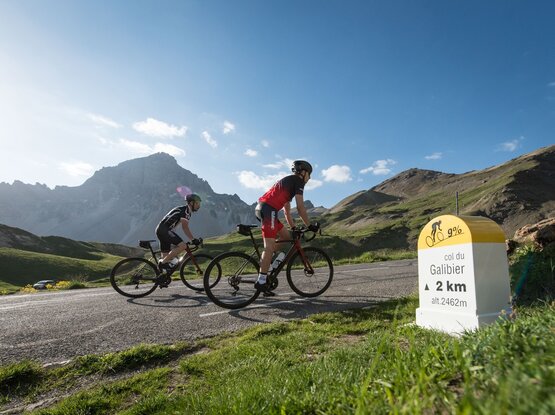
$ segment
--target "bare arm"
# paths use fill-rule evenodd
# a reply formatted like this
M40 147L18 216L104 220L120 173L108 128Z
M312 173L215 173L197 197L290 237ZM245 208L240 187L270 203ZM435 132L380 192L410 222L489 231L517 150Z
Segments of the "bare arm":
M285 217L286 220L290 228L292 228L296 225L295 224L290 212L291 207L290 206L290 202L288 202L284 205L283 209Z
M298 193L295 197L296 205L299 215L303 221L306 226L309 226L310 223L306 209L304 205L304 199L303 195L299 194Z
M182 218L181 221L181 223L183 231L187 237L191 240L195 239L194 238L192 233L189 228L188 222L186 219Z

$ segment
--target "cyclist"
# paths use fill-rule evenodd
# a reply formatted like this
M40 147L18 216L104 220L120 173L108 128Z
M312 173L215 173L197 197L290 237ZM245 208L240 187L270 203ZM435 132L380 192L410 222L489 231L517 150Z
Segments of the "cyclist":
M433 223L432 226L432 230L431 232L432 242L436 243L435 242L435 237L437 230L442 231L442 230L440 226L441 224L441 220L438 221Z
M283 209L286 220L290 228L294 228L295 224L290 212L290 201L295 198L297 210L304 224L312 231L318 231L318 224L309 224L309 219L304 204L303 193L305 184L309 181L313 170L311 164L303 160L297 160L293 162L291 170L294 173L283 178L273 185L259 200L255 210L256 216L262 224L261 228L264 244L264 249L261 256L261 260L258 278L254 286L270 295L267 291L268 287L266 279L272 257L279 240L291 239L289 232L278 219L278 212Z
M166 214L156 228L156 235L160 242L161 258L158 263L160 269L167 272L171 270L176 265L169 262L185 250L186 245L180 236L172 230L180 223L184 233L191 241L191 243L198 246L203 241L194 237L189 227L189 223L192 213L200 210L201 200L199 195L193 193L186 196L186 205L176 207ZM172 244L177 246L174 249L170 250Z

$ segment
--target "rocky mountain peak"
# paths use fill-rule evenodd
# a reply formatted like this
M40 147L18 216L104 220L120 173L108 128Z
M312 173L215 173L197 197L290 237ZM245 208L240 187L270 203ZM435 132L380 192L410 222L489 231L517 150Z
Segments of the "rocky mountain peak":
M118 243L134 245L138 239L149 239L154 237L154 230L161 217L174 207L186 203L176 189L181 186L186 186L203 197L202 209L195 214L191 222L191 227L195 235L206 237L218 235L229 232L241 221L252 222L254 218L253 210L236 195L216 194L206 180L179 165L173 156L163 153L153 155L123 162L115 166L101 168L81 186L71 187L59 186L54 189L18 184L14 186L0 186L0 223L18 227L39 235L57 235L79 240ZM34 209L38 205L42 206L40 210Z

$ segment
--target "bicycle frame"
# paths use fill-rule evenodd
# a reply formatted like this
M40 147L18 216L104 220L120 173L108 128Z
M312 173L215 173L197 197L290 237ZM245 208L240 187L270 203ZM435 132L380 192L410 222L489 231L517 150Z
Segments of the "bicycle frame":
M184 250L185 254L180 257L178 264L183 263L187 258L191 258L192 262L198 271L199 267L198 264L193 253L199 249L198 245L192 248L191 249L189 243L185 243L185 246ZM152 245L149 241L148 246L153 259L155 263L158 264L158 258L157 254L161 254L161 251L153 251ZM177 269L177 265L175 268Z
M314 270L304 254L300 240L303 234L298 231L291 231L293 234L293 239L281 240L276 243L282 244L285 243L292 243L284 258L278 266L270 272L269 277L276 278L295 253L295 252L299 252L306 270L310 272L310 273L314 273ZM261 254L259 250L259 247L254 238L254 237L251 231L250 236L251 240L256 251L251 254L254 259L254 253L256 253L258 257L259 264L261 260Z

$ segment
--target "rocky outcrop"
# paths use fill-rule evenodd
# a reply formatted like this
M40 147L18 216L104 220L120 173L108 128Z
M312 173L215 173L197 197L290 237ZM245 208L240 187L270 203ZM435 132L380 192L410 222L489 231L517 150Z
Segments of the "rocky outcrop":
M555 216L541 221L535 224L525 226L517 230L513 238L515 242L520 244L525 243L531 243L541 249L551 244L555 243Z

